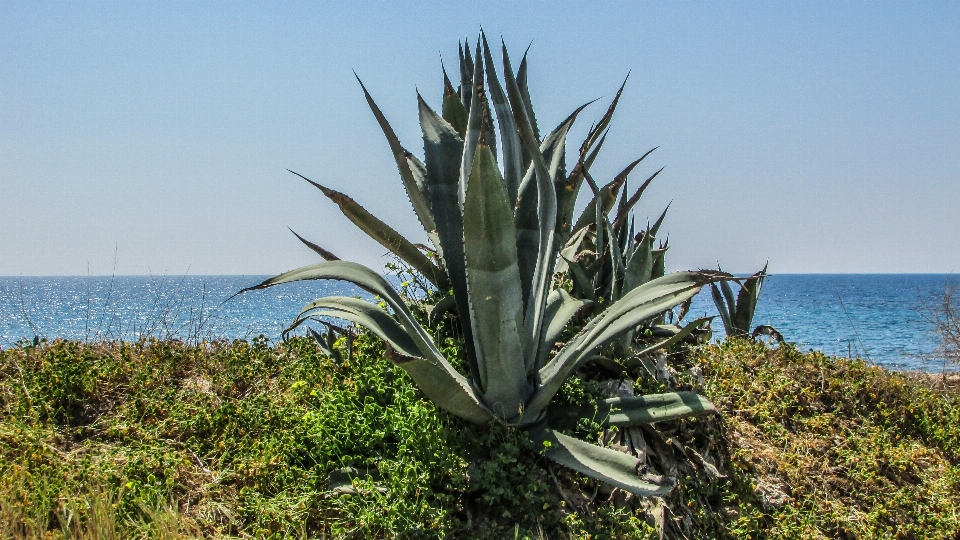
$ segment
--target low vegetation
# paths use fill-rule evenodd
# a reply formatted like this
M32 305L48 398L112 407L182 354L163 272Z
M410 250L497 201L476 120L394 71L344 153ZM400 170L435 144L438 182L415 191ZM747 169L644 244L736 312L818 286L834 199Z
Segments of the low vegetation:
M667 497L631 501L563 468L550 468L524 433L502 426L480 429L434 407L404 372L383 359L382 342L363 333L353 343L353 358L334 363L312 340L299 338L272 347L265 339L187 346L171 341L89 344L59 341L0 351L0 536L7 538L160 538L195 537L352 538L656 538L658 520L668 535L711 538L955 538L960 532L960 400L956 394L932 389L923 381L852 361L738 340L700 348L690 362L670 364L666 381L644 376L633 382L638 392L693 387L716 403L721 416L659 423L645 432L664 468L668 459L684 481ZM597 389L586 373L564 386L565 400Z
M747 338L765 270L745 279L719 272L665 272L666 241L656 241L666 210L652 226L637 228L632 211L655 172L628 199L627 176L649 152L601 188L589 171L604 141L623 86L581 145L573 169L566 169L566 135L583 106L541 138L526 85L526 56L515 73L504 45L501 51L503 88L489 43L481 33L474 51L462 43L458 90L444 73L444 101L439 115L419 99L424 160L406 151L368 92L364 93L393 153L407 195L431 245L412 243L346 195L308 180L396 258L399 291L386 277L299 238L326 261L300 267L245 290L315 279L351 281L376 299L330 296L309 303L283 335L303 325L312 335L271 344L267 339L188 345L172 339L95 343L34 341L0 353L0 536L14 538L138 538L231 537L282 538L956 538L960 532L960 410L956 393L857 362L801 353L787 343L774 348ZM709 346L711 316L683 323L691 298L710 283L729 340ZM576 197L585 181L594 197L575 221ZM760 325L753 331L783 341L774 329ZM741 283L737 299L728 281Z
M931 361L932 366L941 365L944 372L943 383L947 384L946 372L954 372L952 380L956 385L957 378L955 373L960 367L960 307L958 303L957 285L949 280L930 302L923 304L918 311L923 320L927 323L929 329L938 341L935 348L928 356L927 360Z

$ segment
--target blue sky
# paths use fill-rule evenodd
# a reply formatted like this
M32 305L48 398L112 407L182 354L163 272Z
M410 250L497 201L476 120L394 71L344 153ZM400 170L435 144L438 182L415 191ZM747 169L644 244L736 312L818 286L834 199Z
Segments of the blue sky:
M386 221L419 241L422 233L404 195L388 149L352 74L356 69L409 149L421 149L415 97L417 89L439 107L441 58L455 67L457 39L475 39L479 28L504 39L517 56L530 42L531 90L540 123L553 125L582 103L599 97L573 136L576 146L592 119L598 118L628 71L632 74L594 175L607 179L655 145L660 147L633 176L635 181L666 165L639 207L639 218L654 217L673 200L665 225L672 247L667 260L671 270L715 266L742 272L758 270L768 258L772 272L955 272L960 263L960 4L917 2L535 2L201 3L0 2L0 275L143 274L274 274L315 260L286 229L287 225L345 258L379 266L384 249L355 229L318 191L284 171L287 167L350 195Z

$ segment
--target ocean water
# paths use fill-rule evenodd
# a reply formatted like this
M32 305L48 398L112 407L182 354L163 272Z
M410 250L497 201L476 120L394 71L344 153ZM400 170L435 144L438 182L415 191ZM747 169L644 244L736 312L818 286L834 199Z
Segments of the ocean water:
M240 289L260 282L268 276L207 276L157 277L141 276L91 277L0 277L0 346L5 348L35 336L88 340L111 339L135 340L141 337L174 337L187 340L250 338L262 334L275 341L304 304L318 297L332 294L365 295L353 285L330 281L322 281L288 284L229 298ZM860 357L891 368L939 370L941 366L923 359L937 343L920 313L925 306L935 306L937 293L956 276L927 274L883 274L879 275L772 275L765 282L753 324L770 324L779 330L787 341L796 342L803 350L816 349L831 355ZM708 290L694 299L689 317L717 314ZM716 337L724 335L719 318L714 323Z
M957 283L957 276L937 274L804 274L798 275L772 275L764 283L753 324L768 324L779 330L787 341L794 342L803 350L815 349L830 355L862 358L890 368L939 371L943 366L925 359L937 344L937 339L924 319L923 312L937 305L937 299L948 282ZM717 314L708 290L695 297L690 315ZM719 317L713 325L718 331L715 335L724 335Z

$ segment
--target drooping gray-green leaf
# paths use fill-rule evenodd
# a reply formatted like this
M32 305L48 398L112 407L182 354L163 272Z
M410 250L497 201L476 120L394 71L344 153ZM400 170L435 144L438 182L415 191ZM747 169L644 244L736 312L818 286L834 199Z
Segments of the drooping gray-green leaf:
M586 363L601 369L603 371L610 377L619 379L629 375L626 366L615 360L599 355L592 355L587 361ZM551 406L551 422L553 421L553 417L556 406Z
M638 474L642 464L637 458L615 450L600 447L560 433L543 426L530 430L531 439L544 448L544 455L550 460L588 476L624 490L640 497L661 496L670 492L674 488L675 482L659 483L641 478Z
M436 324L442 315L449 312L455 311L456 307L456 300L454 296L445 296L435 304L427 307L426 310L428 318L428 324L432 326Z
M399 364L414 380L425 395L440 407L464 419L478 423L486 423L492 419L491 413L483 405L470 383L452 367L433 342L429 334L415 319L401 297L383 277L363 265L345 261L330 261L305 266L268 279L258 285L246 288L237 293L262 289L281 284L305 280L332 279L348 281L383 299L395 313L400 323L423 355L422 360L408 358Z
M259 290L286 283L308 280L318 280L331 279L351 282L370 293L381 297L396 314L400 322L417 344L418 348L427 356L446 362L446 360L434 344L428 333L416 321L400 294L380 275L365 266L347 261L329 261L304 266L270 278L257 285L242 289L237 294L255 290Z
M624 329L633 327L654 315L661 313L678 305L698 292L700 288L714 278L699 272L676 272L648 282L625 294L620 300L613 304L596 319L596 324L585 334L586 346L599 346L615 336Z
M700 328L706 322L710 321L715 317L701 317L685 325L673 335L664 340L649 346L635 353L635 356L641 356L650 353L659 349L668 349L683 340L694 331Z
M295 320L285 332L289 332L297 326L312 317L321 317L326 316L340 318L366 327L381 339L399 351L405 356L422 358L424 355L405 329L386 311L367 301L355 298L340 296L329 296L312 301L303 307Z
M504 418L511 419L519 415L524 401L533 391L526 379L525 352L520 334L523 326L523 310L511 205L491 150L481 138L469 178L464 205L464 246L473 335L484 400L488 407Z
M493 413L484 406L466 380L454 370L443 367L427 360L405 357L400 358L392 357L389 347L387 351L388 358L403 369L414 381L427 398L439 407L465 420L479 424L487 424L494 419Z
M783 343L784 339L783 335L773 327L768 325L758 325L751 334L753 340L762 335L768 336L775 341L779 343Z
M554 422L554 415L558 416L557 421L562 422L567 419L588 419L604 426L631 427L656 422L663 422L682 418L716 413L716 408L709 400L692 392L685 391L671 393L616 397L600 400L593 407L573 406L550 407L551 422Z

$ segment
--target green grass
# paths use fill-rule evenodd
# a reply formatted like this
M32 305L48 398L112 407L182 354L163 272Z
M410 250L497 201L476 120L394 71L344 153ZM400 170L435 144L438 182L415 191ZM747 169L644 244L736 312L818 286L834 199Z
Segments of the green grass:
M605 492L571 474L555 469L558 483L580 512L569 508L544 462L519 431L470 426L440 411L422 397L402 370L384 361L379 343L361 334L352 361L335 364L304 338L272 346L265 340L188 346L172 341L151 341L135 344L56 342L0 351L0 538L137 538L218 537L319 538L656 538L652 517L657 506L605 503ZM683 530L697 538L953 538L960 534L960 409L956 395L934 392L917 381L858 363L737 341L699 350L695 363L704 371L702 383L685 373L675 386L698 385L722 409L721 419L700 419L657 426L665 444L679 455L700 456L715 465L724 478L714 479L696 459L677 465L683 486L666 499L668 530ZM364 472L349 494L332 494L327 476L346 466ZM786 496L775 505L762 491L772 485ZM571 399L590 384L566 388ZM665 385L639 379L638 388Z

